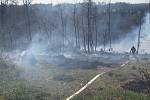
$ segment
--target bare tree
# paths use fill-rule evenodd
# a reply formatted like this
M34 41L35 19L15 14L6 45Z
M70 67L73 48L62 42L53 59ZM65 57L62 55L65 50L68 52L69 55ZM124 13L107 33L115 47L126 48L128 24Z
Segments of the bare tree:
M140 16L139 21L140 21L140 25L139 30L138 37L137 50L137 55L139 53L140 45L141 32L142 20L142 16Z
M16 8L18 5L19 1L17 0L10 0L9 3L13 6L9 6L9 9L13 9L13 12L10 12L9 21L9 25L7 29L8 29L8 32L7 32L9 36L9 39L7 39L11 42L9 42L10 46L9 46L11 50L14 49L14 44L15 46L16 39L14 39L14 35L13 32L16 26L16 23L13 22L17 22L16 15L17 17L17 8ZM14 33L15 33L15 32L14 31Z
M30 5L33 0L23 0L24 8L25 14L26 24L27 38L30 42L32 39L31 27L30 18L30 13L29 15L30 11Z
M105 32L103 35L103 49L105 52L106 48L106 36L107 36Z
M82 25L86 26L85 29L83 37L84 35L84 45L85 51L87 48L87 53L89 53L95 51L96 51L98 43L98 32L97 17L98 17L96 4L93 3L92 0L85 0L85 3L83 5L84 8L83 9L85 8L85 10L83 10L83 13L86 13L81 15L86 16L84 17L85 21L84 22L82 17Z
M92 38L93 40L92 31L92 0L87 0L87 51L89 54L92 50L93 52L93 41Z
M77 42L77 47L80 51L80 20L81 22L80 18L81 18L79 15L75 17L78 17L76 18L77 20L76 19L77 29L77 40L78 44Z
M84 25L85 27L84 22L84 16L82 14L82 29L83 39L83 43L84 51L86 52L87 51L86 44L86 34L85 29Z
M94 43L95 47L95 51L97 51L98 38L98 24L97 23L98 19L97 21L98 14L97 9L98 11L97 6L96 4L93 11L94 11L93 19L94 19L95 34L95 36L94 41L95 39L95 45Z
M75 38L76 48L78 44L78 42L77 29L76 16L76 4L74 4L73 19L74 21L74 28Z
M60 10L59 8L60 12L60 17L61 25L62 39L62 45L61 50L62 48L64 51L65 44L66 35L65 37L66 34L66 21L64 17L64 13L63 15L64 11L63 13L63 7L64 6L60 5Z
M149 1L149 24L150 22L150 0Z
M1 22L0 24L1 28L1 32L0 30L1 34L3 34L2 37L1 36L3 43L2 41L3 49L4 51L6 48L7 43L6 45L7 40L6 42L6 36L8 35L5 34L7 29L6 24L7 18L8 20L7 12L8 0L1 0L1 6L0 4L1 14L0 18Z
M112 45L111 32L111 0L109 1L108 10L108 28L109 40L110 47L109 50L110 52L112 49Z

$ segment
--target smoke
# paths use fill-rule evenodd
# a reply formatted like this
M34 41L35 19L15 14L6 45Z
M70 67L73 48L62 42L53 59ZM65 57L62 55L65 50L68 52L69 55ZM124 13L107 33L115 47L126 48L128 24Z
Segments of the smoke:
M49 40L46 35L45 35L38 33L33 38L29 46L25 50L21 51L18 57L19 60L20 58L19 63L20 65L29 66L31 66L36 65L40 56L47 56L51 57L46 61L50 62L54 60L53 59L52 57L56 57L57 56L62 55L62 57L70 59L74 56L77 55L75 52L68 50L60 52L58 52L60 48L61 48L59 44L60 44L61 36L60 37L57 33L58 36L53 35L51 42ZM125 38L121 38L121 41L119 42L115 42L113 45L113 51L119 52L121 53L125 52L129 52L131 47L133 46L137 47L137 43L138 37L139 27L134 27L133 30L126 35ZM150 31L149 14L147 14L144 19L144 22L142 26L141 35L141 40L140 49L139 53L150 53L150 47L148 46L150 42L149 37L150 39ZM103 46L99 46L98 50L100 51L102 47ZM107 50L107 47L106 48Z
M36 34L33 38L33 39L28 48L27 51L31 53L36 56L37 55L42 53L47 50L48 46L48 40L44 38L46 38L43 34L43 36L39 34Z
M139 27L136 28L127 34L125 38L124 39L120 39L122 40L118 43L114 43L113 46L115 51L122 52L129 52L131 47L133 46L137 47L138 39ZM149 18L149 14L147 13L144 19L144 21L145 21L143 25L142 24L141 35L140 39L141 41L140 45L140 49L139 53L150 53L150 49L149 45L150 41L150 27Z

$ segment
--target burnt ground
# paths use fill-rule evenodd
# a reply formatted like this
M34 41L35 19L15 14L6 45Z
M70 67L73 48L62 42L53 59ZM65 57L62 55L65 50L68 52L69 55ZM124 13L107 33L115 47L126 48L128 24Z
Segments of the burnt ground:
M67 57L63 55L55 56L47 56L49 57L40 56L40 61L44 61L41 63L47 63L57 67L65 68L70 69L78 69L76 68L83 69L94 69L100 67L117 67L124 62L128 60L128 59L127 55L123 54L105 54L101 55L97 55L95 56L96 55L91 56L87 55L78 55L70 57Z
M86 83L98 74L115 68L118 67L124 62L128 60L128 55L122 54L104 54L100 55L78 55L67 57L69 56L62 55L56 56L52 56L40 55L37 60L39 62L34 66L27 67L22 66L18 66L17 72L16 69L12 70L13 69L8 70L3 68L1 68L1 77L3 77L3 80L7 82L8 84L3 83L3 81L0 82L3 85L0 85L2 96L2 97L6 98L4 93L7 89L7 94L9 94L7 97L11 98L15 96L18 98L22 98L23 94L23 97L25 93L27 95L24 97L30 97L30 95L32 95L34 99L39 98L44 98L48 96L49 100L65 100L65 98L71 95L86 84ZM106 82L112 86L112 84L116 84L118 85L112 87L114 87L119 86L117 81L119 80L120 81L124 80L125 81L133 77L129 77L136 73L136 69L138 69L136 63L134 64L134 63L122 69L116 70L114 73L113 71L111 76L107 79L107 73L103 78L107 80L103 80L99 79L98 78L99 82L104 82L104 85L106 85L105 81ZM122 86L124 86L124 90L129 90L126 85L126 81ZM103 85L101 84L96 84L91 86L97 86L99 87ZM150 63L144 64L147 67L149 67ZM13 88L15 92L12 93L8 90L12 90ZM129 87L135 86L130 83L128 86ZM4 70L8 74L7 77L5 73L3 74ZM7 87L8 88L3 91L5 87ZM149 62L147 57L146 62ZM22 85L19 88L18 84ZM109 94L104 91L103 93ZM22 92L22 95L18 93ZM132 68L134 66L137 68ZM20 75L18 76L18 71ZM14 80L12 80L13 78L14 76ZM17 77L20 79L15 78ZM145 57L144 60L145 62Z
M136 92L143 93L147 93L147 89L148 85L146 82L147 81L139 80L135 80L131 81L127 83L123 86L121 87L124 89Z

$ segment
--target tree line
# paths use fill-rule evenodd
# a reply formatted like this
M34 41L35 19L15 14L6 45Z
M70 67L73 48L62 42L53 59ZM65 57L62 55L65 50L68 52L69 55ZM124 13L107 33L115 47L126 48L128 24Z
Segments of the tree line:
M91 0L87 0L86 2L73 4L61 4L55 5L49 4L45 5L39 4L31 4L32 0L22 0L23 5L18 4L18 2L14 0L1 0L0 11L0 46L1 50L12 50L17 48L22 49L26 48L32 42L35 35L38 34L41 36L41 39L46 40L50 49L55 51L56 49L60 52L67 50L82 50L88 53L97 51L100 46L105 51L106 46L110 44L110 50L113 48L112 43L120 40L135 27L141 26L139 25L144 22L144 18L145 14L148 9L148 4L136 4L118 3L114 4L108 3L110 4L95 3ZM138 18L142 18L141 22Z

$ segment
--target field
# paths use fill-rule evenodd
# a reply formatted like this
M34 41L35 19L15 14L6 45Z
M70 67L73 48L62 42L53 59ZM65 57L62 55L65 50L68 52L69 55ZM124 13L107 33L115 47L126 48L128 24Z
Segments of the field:
M142 76L140 73L139 69L142 68L147 69L150 74L150 61L148 60L141 60L140 58L140 61L131 60L127 65L122 68L117 69L119 70L112 71L106 74L102 77L98 79L88 88L81 94L75 98L73 99L76 100L150 100L150 97L148 97L148 94L146 89L148 88L147 84L142 80Z
M122 67L120 67L121 63L117 63L108 67L106 66L110 64L104 64L98 63L97 67L89 68L90 67L85 68L76 67L71 66L77 64L72 64L73 62L72 60L68 60L67 58L67 62L70 66L64 67L64 64L61 64L58 66L43 61L39 63L34 66L30 67L17 66L12 63L5 62L3 61L1 62L0 71L0 100L65 100L66 98L74 93L82 87L90 80L99 73L105 72L106 71L110 71L110 72L97 79L93 84L80 94L73 99L76 100L149 100L148 94L146 92L146 87L144 87L140 89L138 88L143 86L143 84L137 84L139 83L138 82L141 78L141 76L138 70L140 68L146 68L150 73L150 60L148 59L141 59L137 62L136 60L130 60L130 61L126 66ZM78 61L73 61L75 62L79 64L83 65L83 63ZM91 65L91 61L90 63L88 62L89 64L87 65ZM137 83L135 86L133 83Z

